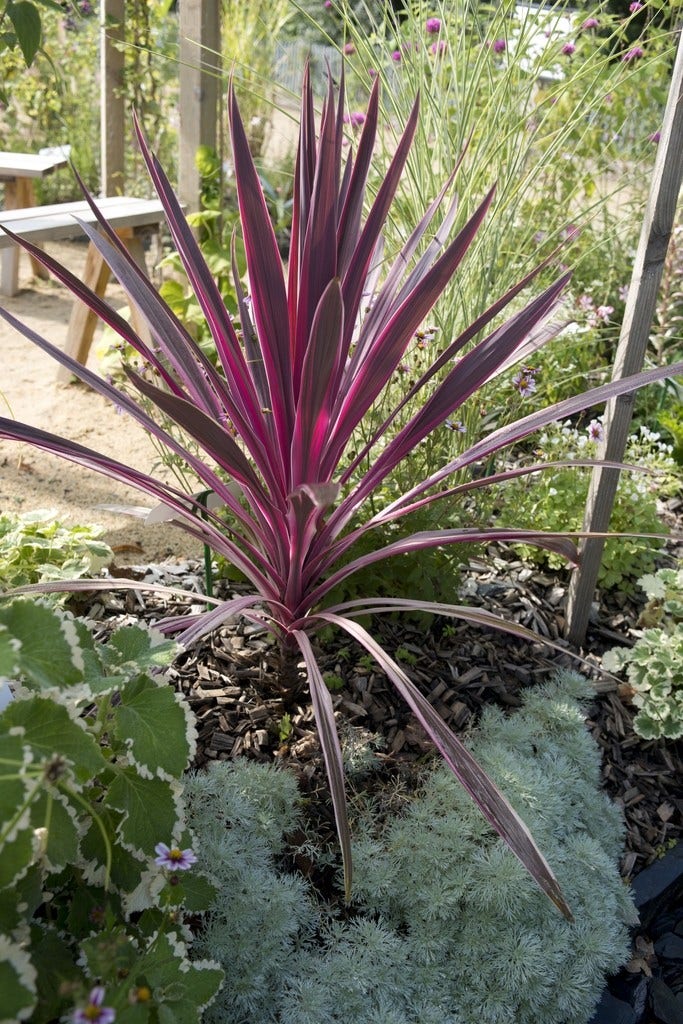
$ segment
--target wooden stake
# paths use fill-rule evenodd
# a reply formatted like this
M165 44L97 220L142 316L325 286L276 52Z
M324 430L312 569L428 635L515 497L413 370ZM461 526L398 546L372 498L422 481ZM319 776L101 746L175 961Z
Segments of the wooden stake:
M654 315L667 250L674 223L677 201L683 176L683 36L680 37L649 195L633 270L618 347L613 368L612 379L619 380L642 370ZM580 564L571 581L567 611L567 638L577 646L584 642L604 546L604 539L585 539L580 546ZM583 528L589 532L605 532L608 528L620 474L620 470L596 468L592 473ZM601 446L600 457L612 461L623 461L635 400L635 392L612 399L607 405L604 421L605 439Z

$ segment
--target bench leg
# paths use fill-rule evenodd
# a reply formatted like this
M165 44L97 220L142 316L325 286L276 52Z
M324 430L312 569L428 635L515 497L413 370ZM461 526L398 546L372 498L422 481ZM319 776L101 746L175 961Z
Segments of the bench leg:
M78 299L76 299L71 314L64 351L82 365L86 364L98 320L97 315ZM110 269L94 244L90 243L88 247L82 282L99 296L103 299L111 274ZM122 229L116 233L121 239L137 264L147 273L142 242L132 229ZM150 344L150 335L146 324L139 315L136 308L131 306L131 323L133 328L146 343ZM58 382L68 382L74 378L67 368L60 366L57 375Z
M36 204L32 180L24 178L5 181L5 198L4 209L9 210L33 208ZM18 282L20 249L16 245L2 251L0 275L0 293L7 296L16 295L19 289ZM33 256L29 257L34 275L44 279L49 277L48 271Z

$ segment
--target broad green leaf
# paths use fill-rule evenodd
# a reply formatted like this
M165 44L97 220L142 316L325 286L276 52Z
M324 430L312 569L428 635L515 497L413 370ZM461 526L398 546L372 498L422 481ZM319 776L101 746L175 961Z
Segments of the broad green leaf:
M29 806L30 800L35 792L37 784L31 777L18 773L24 768L30 757L24 749L24 741L21 735L0 734L0 791L0 890L16 882L33 860L33 834ZM0 718L1 728L9 728L5 712Z
M217 893L216 887L207 877L196 871L188 871L183 874L181 881L184 899L183 904L186 910L191 913L198 913L208 910Z
M98 745L89 733L70 717L65 707L50 699L36 696L25 700L14 700L6 709L3 715L3 722L10 726L21 726L25 729L24 742L31 747L37 760L50 759L55 755L64 757L72 763L76 777L81 781L87 781L103 769L107 764Z
M183 1024L196 1024L204 1007L209 1004L217 992L224 978L224 972L213 962L189 963L185 944L173 933L159 935L152 953L144 957L144 972L155 992L162 990L163 994L159 999L159 1020ZM182 963L183 971L179 969Z
M187 766L193 747L192 722L189 710L184 704L179 703L171 687L158 685L147 677L141 676L127 685L121 693L121 704L115 709L114 732L117 738L127 746L137 765L143 766L156 776L160 768L168 775L178 778Z
M4 625L0 625L0 677L14 677L18 668L18 644L15 638L12 637L7 629Z
M109 837L112 846L111 883L122 892L132 892L137 887L146 864L137 859L116 841L116 831L123 816L101 805L98 809L98 817ZM81 842L81 854L88 864L87 872L88 878L97 877L98 882L104 883L104 871L106 864L106 850L104 840L97 822L93 820Z
M106 666L120 670L127 666L138 673L149 668L167 666L178 648L176 643L139 626L133 625L123 627L115 631L107 645L100 648Z
M139 957L139 953L131 937L127 935L124 925L120 925L103 931L96 935L83 941L81 945L81 952L85 956L87 967L87 972L90 977L105 977L115 972L129 971L135 967Z
M32 927L32 939L31 948L33 961L37 970L37 986L42 1014L40 1019L48 1021L63 1019L61 1015L73 1005L73 997L64 994L63 988L69 993L74 982L84 985L85 980L81 971L74 962L74 956L66 943L52 926Z
M134 767L121 770L110 786L104 801L107 806L123 812L119 833L123 842L134 849L143 851L148 857L153 858L155 845L160 842L170 843L179 815L178 808L169 784L158 779L143 779Z
M0 847L0 890L15 885L17 881L24 873L33 861L33 833L31 828L24 828L11 840Z
M42 888L42 874L39 866L34 864L11 886L0 891L0 933L12 934L21 921L26 921L31 919L38 908L43 902Z
M10 1L6 9L7 14L13 26L15 32L27 66L30 66L40 46L42 32L40 15L33 3L23 0L17 3Z
M29 1018L36 1001L36 971L27 952L19 947L17 943L5 935L0 934L0 991L2 995L2 1001L0 1005L0 1024L16 1024Z
M67 865L76 863L78 859L78 833L76 820L69 812L59 797L53 795L48 790L43 790L31 806L31 820L34 828L45 828L47 833L42 847L49 870L57 872L62 871Z
M78 635L73 619L43 604L26 599L18 599L5 606L0 607L0 624L5 625L10 635L21 642L19 653L19 669L23 677L22 682L30 688L41 689L55 687L66 687L82 680L83 658Z

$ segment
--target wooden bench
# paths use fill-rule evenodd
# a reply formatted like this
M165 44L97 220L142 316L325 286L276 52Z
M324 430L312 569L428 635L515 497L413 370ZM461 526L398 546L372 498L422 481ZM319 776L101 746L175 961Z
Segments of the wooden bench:
M67 166L71 149L69 145L43 148L36 153L0 151L0 181L4 189L4 209L10 210L36 207L34 181L41 179ZM19 266L19 253L13 248L2 273L4 278L14 281L16 290ZM48 278L48 272L37 259L30 255L30 260L34 274L44 279Z
M86 201L39 207L0 211L0 294L13 295L18 291L13 253L16 247L8 235L2 231L3 224L26 240L34 243L78 237L83 234L74 216L89 224L96 224L96 219ZM125 245L135 262L147 273L142 236L146 233L158 231L159 224L164 219L163 208L159 201L117 196L98 199L96 204L108 222ZM67 334L65 351L82 364L86 363L98 317L77 298L73 307ZM94 245L89 243L82 281L102 298L112 273ZM138 316L135 308L131 307L132 323L135 330L148 340L149 335L145 324ZM57 377L62 380L71 379L68 371L61 367Z

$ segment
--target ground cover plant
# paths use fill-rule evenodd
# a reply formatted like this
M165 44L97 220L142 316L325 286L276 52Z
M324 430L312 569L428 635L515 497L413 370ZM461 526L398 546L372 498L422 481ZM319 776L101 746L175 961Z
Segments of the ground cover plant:
M210 959L189 961L187 917L204 911L214 894L212 886L198 870L185 818L181 779L195 750L196 734L193 715L158 672L171 658L175 644L134 624L115 629L106 645L94 641L85 623L44 603L21 598L0 606L0 674L14 684L14 697L0 714L0 803L2 823L0 830L0 1020L47 1024L68 1015L73 1022L115 1020L120 1024L163 1022L194 1024L215 994L224 974Z
M509 794L557 865L559 879L577 912L574 925L560 918L485 822L445 767L427 763L412 788L405 783L380 797L373 782L383 763L368 746L361 774L346 751L357 858L354 899L348 915L321 899L314 882L289 865L324 861L320 835L307 821L307 810L290 772L245 760L218 762L186 779L187 816L196 837L200 863L215 879L217 895L193 946L193 954L219 958L230 979L206 1014L207 1024L317 1024L321 1021L371 1024L586 1024L602 988L605 972L615 970L628 956L627 926L636 915L617 868L624 831L620 813L600 789L600 752L585 726L582 707L591 697L589 683L566 671L547 684L530 689L513 717L489 707L467 743Z
M103 530L99 527L75 525L67 526L57 521L52 510L39 510L20 514L6 512L0 513L0 590L49 579L71 579L96 573L104 566L113 561L114 555L110 547L99 538Z
M215 367L184 329L102 219L98 230L83 226L149 324L153 345L147 346L120 317L49 256L25 245L135 349L144 371L127 367L129 389L121 389L92 373L4 312L3 316L39 346L135 419L187 464L198 480L197 493L188 493L70 441L4 418L0 420L0 437L27 442L140 488L168 508L172 521L235 564L252 588L197 616L161 623L188 645L234 615L268 626L282 645L282 672L271 684L289 700L297 699L303 685L295 664L302 658L326 767L343 854L347 899L351 892L351 850L341 750L329 692L316 660L312 639L319 630L336 626L358 642L385 672L481 810L562 912L571 913L548 865L519 816L401 668L358 619L375 613L416 610L460 617L526 635L527 631L472 608L394 598L363 598L331 605L327 598L340 581L389 557L412 556L433 547L501 539L534 543L575 559L575 546L567 536L510 528L423 530L355 558L354 543L369 532L443 500L464 496L497 476L449 486L449 479L563 416L681 370L683 363L603 386L495 430L397 497L361 526L350 528L356 512L405 460L473 394L541 342L568 278L565 273L522 306L521 293L547 265L541 264L478 315L445 349L358 451L355 431L397 370L409 343L460 266L494 197L492 188L460 231L449 241L457 205L451 201L436 228L433 223L453 179L440 188L391 265L382 264L381 236L420 116L416 101L373 203L364 211L367 179L378 122L379 82L374 86L358 145L346 157L343 88L336 100L330 83L317 138L313 97L307 80L303 96L287 279L233 92L229 96L235 174L250 293L245 295L237 278L239 335L160 165L139 136L146 163L164 205L174 242L210 325L219 360ZM421 394L441 368L445 374L401 429L388 429L408 401ZM224 509L207 506L207 490ZM507 321L498 317L514 301ZM357 471L370 454L367 471Z
M638 577L654 569L665 542L651 537L646 540L636 535L660 534L664 528L658 515L657 500L677 493L681 486L681 476L672 454L672 446L663 442L659 434L642 426L629 437L624 458L626 462L646 471L621 474L610 521L610 528L617 534L635 533L634 537L620 536L606 541L597 584L603 589L634 593ZM497 522L524 525L542 522L548 530L581 529L589 486L589 473L571 464L573 460L596 456L599 443L605 438L601 418L597 418L578 428L568 421L553 424L536 436L534 453L521 453L520 461L544 458L549 462L566 463L530 478L519 478L500 490L495 508ZM527 547L521 549L525 557L556 569L562 565L561 559L553 553Z
M603 660L605 667L612 671L626 670L628 681L632 689L631 699L639 710L634 720L634 730L646 739L677 738L683 736L683 569L662 568L656 574L644 576L639 582L648 599L639 620L642 632L632 648L614 648L605 655Z

